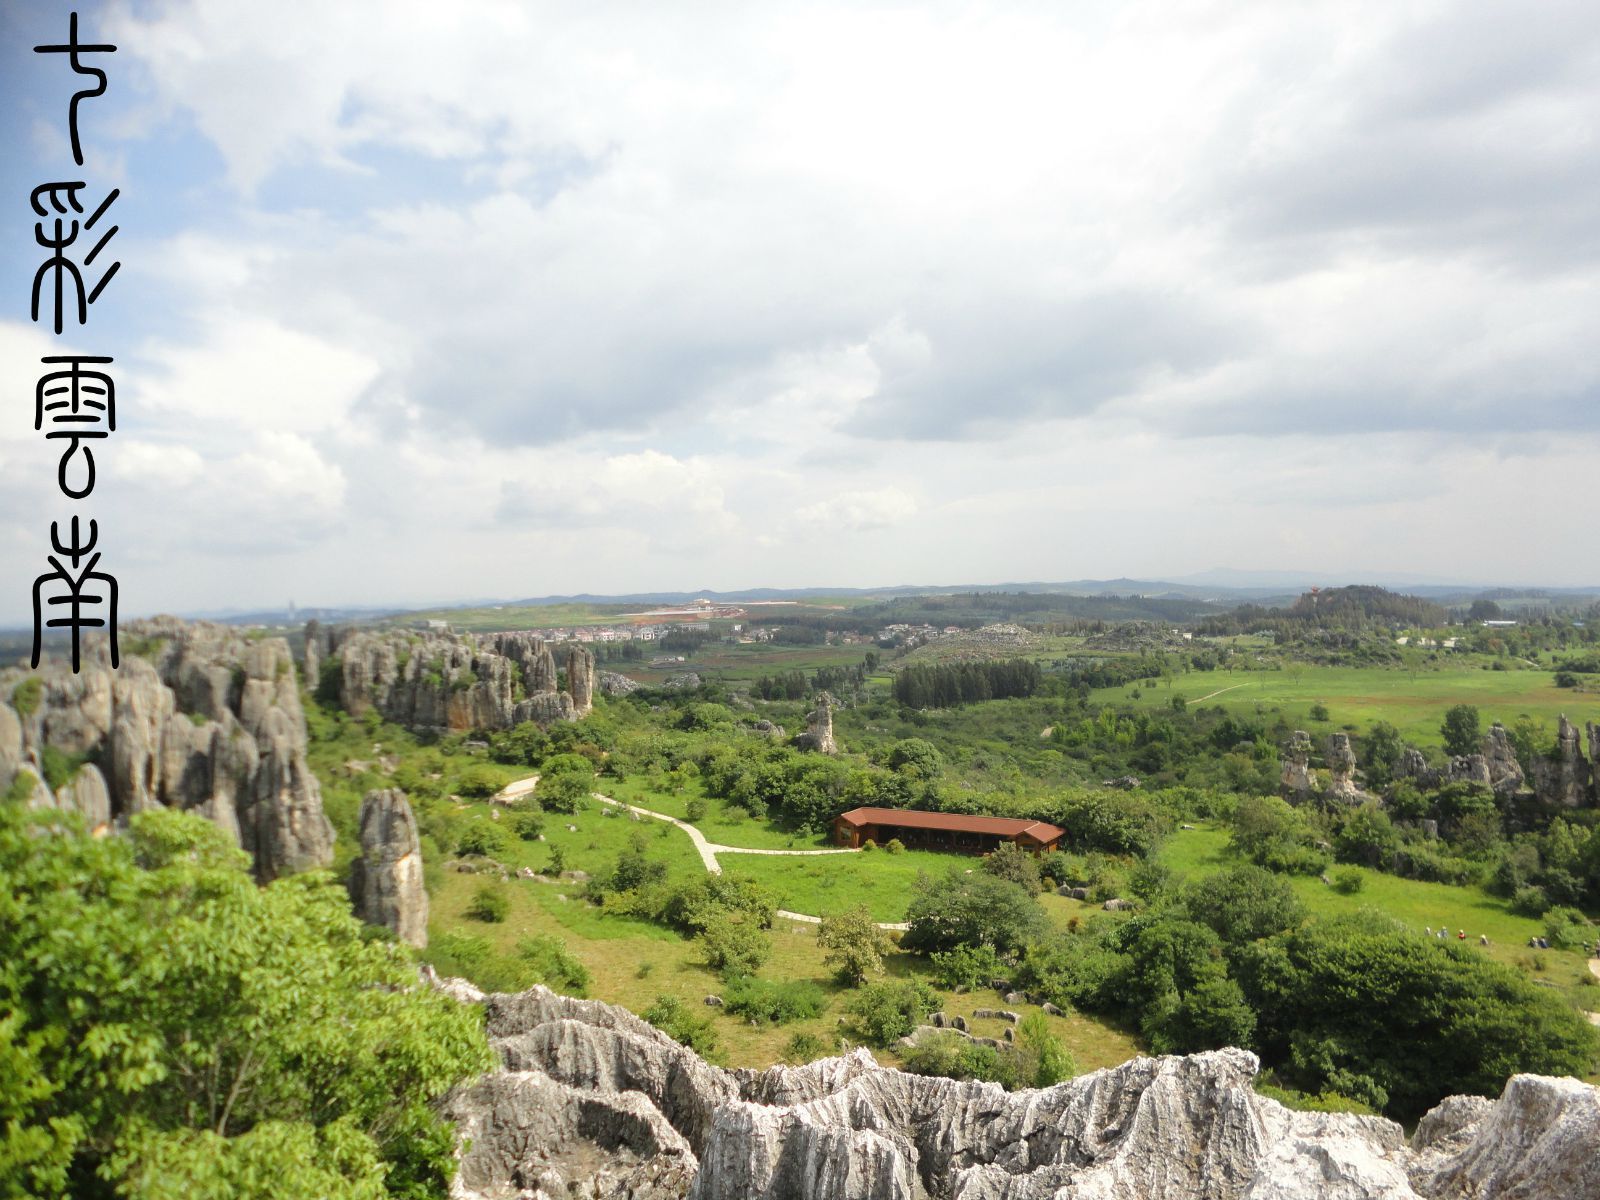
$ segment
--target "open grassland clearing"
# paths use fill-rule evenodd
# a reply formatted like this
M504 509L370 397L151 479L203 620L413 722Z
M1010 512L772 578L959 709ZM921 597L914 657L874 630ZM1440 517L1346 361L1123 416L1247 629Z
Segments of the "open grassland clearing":
M1565 712L1570 718L1600 720L1600 702L1554 686L1550 670L1495 671L1454 665L1411 672L1403 668L1329 667L1293 664L1282 670L1242 672L1197 672L1176 677L1170 684L1105 688L1092 692L1092 702L1163 707L1178 695L1192 702L1223 687L1229 689L1204 702L1243 718L1281 714L1293 727L1327 733L1347 725L1365 729L1381 719L1395 725L1405 739L1423 746L1441 743L1439 728L1446 709L1463 703L1479 708L1485 729L1495 719L1508 724L1525 714L1544 724L1553 736L1558 715ZM1313 721L1310 708L1319 702L1329 710L1329 721Z
M1285 876L1311 913L1330 917L1372 908L1398 921L1417 934L1446 927L1450 939L1457 940L1457 932L1465 929L1467 945L1527 973L1531 978L1562 990L1575 1005L1586 1010L1600 1009L1600 987L1583 982L1589 975L1586 956L1572 951L1534 949L1526 945L1531 937L1545 933L1542 921L1513 913L1505 902L1479 888L1405 879L1379 872L1360 869L1362 889L1345 895L1313 876ZM1161 847L1158 861L1191 880L1203 878L1243 861L1228 852L1229 831L1210 826L1174 832ZM1479 945L1479 935L1488 935L1491 944L1486 948Z
M618 780L604 778L596 780L596 789L611 798L680 819L694 825L710 842L721 845L754 849L785 849L800 850L828 848L832 843L825 837L788 829L771 820L753 818L741 808L707 796L699 780L689 780L677 791L656 787L641 779ZM705 815L697 820L689 820L689 804L696 799L705 806Z
M720 1061L730 1066L766 1067L782 1059L784 1046L798 1033L811 1033L831 1048L836 1044L845 1007L855 992L836 983L822 960L814 926L778 919L772 931L773 955L759 973L760 978L813 982L823 989L828 1003L818 1018L784 1025L751 1025L743 1019L703 1005L705 996L722 992L724 982L705 965L698 945L677 933L641 920L605 914L579 897L576 883L514 880L502 885L511 906L506 921L497 924L475 921L464 914L482 878L452 873L442 881L432 899L430 934L435 940L448 931L486 938L498 953L512 956L520 939L540 935L558 936L591 973L588 995L643 1013L660 995L673 995L711 1017L721 1046ZM1097 1018L1071 1012L1063 1017L1049 1017L1050 1025L1085 1071L1117 1064L1141 1052L1135 1037ZM943 1012L967 1017L977 1036L1001 1037L1004 1022L972 1017L975 1009L1011 1007L1026 1016L1035 1006L1005 1006L993 991L983 990L957 995L944 992ZM897 951L886 961L886 978L929 977L925 961ZM898 1060L892 1052L878 1051L879 1061L892 1064Z
M751 875L773 889L783 909L814 915L830 915L864 904L878 922L904 922L912 885L919 873L941 878L953 868L975 870L979 861L966 856L909 850L897 855L881 848L861 853L819 856L772 856L727 854L720 857L724 870Z

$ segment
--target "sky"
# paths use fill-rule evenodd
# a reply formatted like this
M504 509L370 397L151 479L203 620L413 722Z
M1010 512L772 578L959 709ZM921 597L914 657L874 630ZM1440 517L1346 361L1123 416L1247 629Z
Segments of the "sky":
M1592 530L1600 429L1600 7L1590 1L1423 3L659 4L377 0L78 4L84 39L113 42L107 94L79 108L86 167L72 168L65 117L74 77L32 44L65 40L67 2L0 0L0 185L13 200L0 209L0 386L0 620L24 615L53 520L93 515L127 613L431 602L571 593L1180 576L1219 567L1554 585L1600 584ZM28 295L40 258L25 197L39 182L80 178L117 199L119 273L80 327L59 338L29 320ZM39 357L64 351L115 356L119 430L101 446L96 492L74 506L55 490L55 453L31 427Z

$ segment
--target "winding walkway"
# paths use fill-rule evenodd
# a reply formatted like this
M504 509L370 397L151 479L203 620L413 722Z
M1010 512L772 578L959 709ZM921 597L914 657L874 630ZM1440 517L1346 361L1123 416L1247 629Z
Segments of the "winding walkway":
M735 847L710 842L694 825L673 816L626 803L593 791L591 796L604 804L648 818L665 822L675 826L687 834L707 871L719 875L723 873L718 857L722 854L741 854L775 856L817 856L860 853L860 848L836 848L796 850ZM534 790L539 776L532 776L509 784L492 798L492 802L507 803ZM821 924L819 916L778 909L775 916L808 924ZM879 922L878 926L882 929L904 931L909 927L906 923Z

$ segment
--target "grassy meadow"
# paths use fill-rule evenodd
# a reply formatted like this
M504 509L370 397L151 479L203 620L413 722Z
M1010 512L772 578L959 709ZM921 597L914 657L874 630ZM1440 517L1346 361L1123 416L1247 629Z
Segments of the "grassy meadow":
M1507 724L1525 715L1545 725L1553 738L1558 716L1563 712L1573 719L1600 720L1600 698L1555 687L1551 671L1530 669L1498 671L1457 664L1413 673L1399 668L1331 667L1292 664L1283 670L1191 673L1156 686L1102 688L1092 693L1091 702L1162 707L1179 695L1191 704L1216 705L1240 716L1282 715L1293 727L1326 732L1346 726L1365 729L1382 719L1396 726L1404 738L1421 746L1441 745L1439 727L1446 709L1461 703L1479 708L1484 728L1495 719ZM1328 722L1313 722L1310 709L1319 702L1329 710Z
M1600 1010L1600 986L1583 982L1591 978L1585 956L1572 951L1531 949L1527 944L1530 938L1545 932L1541 921L1513 913L1506 902L1478 888L1406 879L1375 871L1359 869L1364 884L1353 894L1342 894L1313 876L1285 876L1311 912L1329 917L1374 908L1418 933L1446 926L1452 939L1464 928L1468 944L1495 959L1523 970L1536 980L1562 990L1580 1009ZM1206 877L1241 861L1228 853L1229 831L1210 826L1175 831L1160 849L1159 861L1190 880ZM1480 948L1478 935L1488 935L1491 945Z

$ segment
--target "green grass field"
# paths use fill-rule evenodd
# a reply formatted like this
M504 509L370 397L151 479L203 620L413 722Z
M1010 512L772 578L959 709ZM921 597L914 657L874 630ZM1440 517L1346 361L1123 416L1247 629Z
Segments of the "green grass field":
M833 1048L839 1035L839 1020L852 993L835 983L823 961L813 926L779 920L772 931L773 955L760 974L763 978L812 981L824 989L828 1006L818 1018L783 1026L756 1025L701 1006L705 995L721 991L722 981L706 967L696 943L668 929L630 918L605 915L578 897L575 884L518 880L499 885L507 894L511 908L506 922L492 925L467 918L464 911L482 880L477 876L449 874L432 897L430 931L434 938L447 931L484 937L501 953L510 954L521 937L550 933L560 938L591 972L589 995L642 1013L661 994L673 995L710 1014L722 1048L717 1058L731 1066L766 1067L780 1060L784 1045L798 1032L809 1032ZM1084 1071L1124 1062L1141 1051L1140 1043L1130 1033L1096 1017L1073 1013L1048 1020ZM942 1011L965 1016L978 1035L1000 1037L1003 1025L997 1020L973 1018L974 1009L999 1005L995 992L980 991L946 996ZM885 964L888 977L927 976L926 963L908 954L894 953ZM891 1052L877 1052L879 1060L892 1065L898 1060ZM1015 1005L1024 1014L1037 1010L1028 1005Z
M953 867L976 869L977 861L967 856L916 851L893 854L881 849L853 854L787 857L731 854L718 856L725 870L753 876L775 889L783 909L813 915L829 915L864 904L879 922L904 922L912 884L920 871L940 878Z
M1091 696L1095 703L1128 703L1164 707L1177 694L1192 704L1216 705L1242 716L1282 715L1296 728L1329 733L1345 725L1366 729L1379 719L1393 723L1407 740L1422 745L1441 745L1439 727L1446 709L1459 703L1478 707L1484 728L1495 719L1509 724L1524 714L1544 724L1553 740L1558 715L1564 712L1575 721L1600 719L1600 698L1554 687L1552 673L1546 670L1493 671L1461 666L1419 671L1414 677L1405 669L1293 666L1280 671L1190 673L1158 686L1141 688L1136 700L1130 687L1097 689ZM1320 702L1329 710L1329 722L1312 722L1310 708Z
M1347 896L1309 875L1288 877L1297 894L1312 913L1331 916L1373 908L1397 920L1418 933L1446 926L1452 939L1464 928L1468 943L1477 948L1479 935L1488 935L1491 944L1484 952L1566 992L1578 1007L1600 1010L1600 987L1581 982L1589 976L1585 956L1571 951L1530 949L1528 939L1544 932L1542 922L1513 913L1505 902L1477 888L1405 879L1374 871L1362 870L1362 890ZM1188 879L1198 879L1239 862L1227 853L1228 830L1204 827L1174 832L1161 847L1160 861Z
M826 838L789 830L772 821L754 819L738 807L725 805L720 799L706 797L698 780L688 781L678 793L652 788L641 779L620 780L598 779L595 790L617 800L687 821L688 801L698 798L706 804L707 815L693 824L714 844L755 849L823 849L830 844Z

